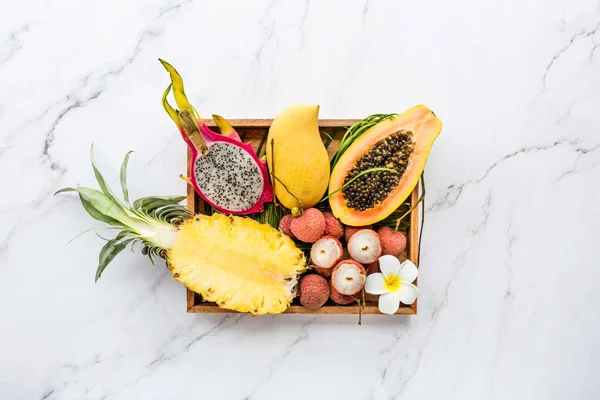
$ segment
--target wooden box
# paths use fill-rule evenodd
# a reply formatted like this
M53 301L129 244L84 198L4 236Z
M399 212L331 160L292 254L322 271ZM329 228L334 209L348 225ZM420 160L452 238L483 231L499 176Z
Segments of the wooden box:
M244 142L251 142L255 150L269 128L272 121L271 119L235 119L229 121L238 133ZM407 244L406 257L418 266L418 209L417 204L419 196L417 186L409 198L412 210L406 218L410 223L407 233ZM309 310L300 305L296 299L284 314L359 314L359 304L354 305L338 306L330 301L318 310ZM336 152L341 138L346 128L352 125L356 120L328 119L319 121L319 128L322 134L327 134L334 138L328 149L330 157ZM223 309L211 302L205 302L200 295L186 288L187 292L187 312L192 313L235 313L235 311ZM204 213L204 202L189 184L187 194L187 204L192 213ZM366 306L360 310L363 314L380 314L376 296L366 295ZM402 304L396 314L417 314L417 301L409 307ZM216 127L212 121L206 121L208 126L218 131ZM188 173L191 160L190 153L188 151Z

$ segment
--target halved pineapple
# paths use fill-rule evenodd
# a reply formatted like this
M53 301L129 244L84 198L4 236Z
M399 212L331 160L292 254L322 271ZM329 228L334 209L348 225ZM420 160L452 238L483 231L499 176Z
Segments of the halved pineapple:
M92 149L91 154L94 173L102 191L81 187L60 189L57 193L77 192L84 208L93 218L120 230L116 237L107 241L100 252L96 276L96 282L116 255L128 246L137 243L142 244L142 253L149 256L167 258L173 277L209 301L214 301L221 307L254 314L277 314L286 310L294 296L299 274L304 271L306 262L304 255L291 239L269 225L260 223L249 218L217 214L210 216L200 215L192 217L188 209L178 204L186 196L143 197L130 204L126 181L126 170L130 152L126 155L121 168L121 183L124 201L119 200L108 186L95 164Z
M192 290L202 295L205 300L215 302L221 307L242 312L249 312L254 315L277 314L286 310L294 296L299 274L305 270L306 260L301 250L297 248L292 240L267 224L262 224L247 217L227 216L216 214L211 216L198 215L179 225L177 235L167 254L173 277Z

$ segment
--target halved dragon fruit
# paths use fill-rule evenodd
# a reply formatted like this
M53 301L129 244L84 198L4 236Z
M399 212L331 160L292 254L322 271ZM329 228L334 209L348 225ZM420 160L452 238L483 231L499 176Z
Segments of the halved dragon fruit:
M171 83L163 95L163 106L176 124L192 153L192 162L190 168L190 183L201 197L214 208L224 213L242 215L262 211L265 203L273 200L273 191L269 180L265 161L258 158L249 143L244 144L235 130L224 118L214 115L214 120L221 131L221 135L210 130L190 103L185 95L182 78L172 66L165 61L160 60L171 76ZM179 111L175 109L168 103L166 98L172 88Z

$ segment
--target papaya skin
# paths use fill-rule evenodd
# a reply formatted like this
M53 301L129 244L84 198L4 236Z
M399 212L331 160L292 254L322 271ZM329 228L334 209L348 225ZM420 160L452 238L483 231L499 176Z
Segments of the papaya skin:
M369 209L362 211L348 207L341 190L330 196L329 201L333 213L343 224L351 226L364 226L378 222L386 218L400 206L409 196L417 184L423 171L432 146L442 129L442 123L432 111L424 105L417 105L391 119L382 122L369 129L346 150L335 166L331 174L329 186L329 194L339 189L343 185L345 177L355 164L357 160L378 142L391 134L401 131L412 132L414 145L414 149L407 168L399 183L390 194L380 203Z
M296 207L303 209L310 208L319 202L327 190L330 172L329 156L321 138L318 126L319 105L293 105L280 112L274 120L270 128L265 146L268 169L275 176L271 179L276 197L282 205L289 209Z

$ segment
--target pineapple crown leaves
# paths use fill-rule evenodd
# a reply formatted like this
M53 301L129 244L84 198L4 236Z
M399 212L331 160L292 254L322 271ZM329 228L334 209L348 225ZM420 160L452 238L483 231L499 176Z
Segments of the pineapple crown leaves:
M131 151L126 154L120 170L120 181L124 201L120 200L109 187L96 165L92 145L91 150L91 161L95 176L101 191L83 187L69 187L58 190L54 195L69 192L77 192L82 205L86 212L93 218L109 225L103 229L120 229L115 238L107 240L100 252L95 279L97 281L110 262L123 250L129 245L142 243L142 253L150 258L152 262L154 257L164 257L166 249L170 247L176 231L176 225L185 221L191 215L188 209L178 203L185 199L185 196L162 196L144 197L130 202L126 176L127 167ZM103 228L93 228L89 230L95 230Z

